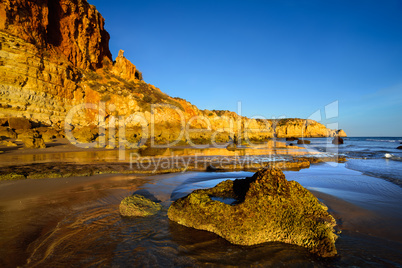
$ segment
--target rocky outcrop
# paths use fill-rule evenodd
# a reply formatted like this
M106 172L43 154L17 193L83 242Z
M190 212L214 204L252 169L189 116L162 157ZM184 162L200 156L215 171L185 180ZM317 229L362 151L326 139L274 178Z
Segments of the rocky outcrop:
M89 143L95 140L98 136L98 129L96 128L87 127L83 127L81 128L77 128L73 130L73 134L75 138L79 141L83 143Z
M120 50L117 58L116 59L112 69L112 73L128 81L134 81L135 79L140 80L142 80L142 75L130 61L124 57L124 51Z
M9 147L14 147L18 146L16 143L9 140L5 141L2 141L0 138L0 145L1 145Z
M45 143L46 142L50 142L54 140L52 139L58 138L62 138L65 136L63 135L61 130L57 131L56 129L49 127L40 127L35 129L37 131L38 131Z
M332 140L332 144L339 145L339 144L343 144L344 142L342 138L338 136L334 137L334 139Z
M297 144L310 144L311 142L312 141L301 139L300 138L297 142Z
M345 132L343 129L339 129L341 130L336 131L336 136L341 137L347 137L347 136Z
M135 195L124 198L121 202L119 206L119 210L121 215L124 216L139 216L141 217L153 215L157 213L158 211L162 209L162 206L158 203L156 203L148 199L143 196L136 194Z
M278 241L302 246L323 257L330 257L336 255L335 241L337 237L334 233L335 220L327 211L326 207L322 204L308 191L295 181L287 181L281 170L273 168L259 171L249 178L223 181L213 188L195 191L183 198L176 200L170 207L168 211L169 219L185 226L213 232L235 244L244 245L253 245L268 242Z
M18 140L21 140L24 144L25 148L31 149L40 148L46 148L44 141L38 132L33 130L25 131L27 130L20 130L16 133L18 133Z
M11 129L7 127L0 127L0 137L9 138L13 139L17 138L17 134Z
M335 132L312 120L294 119L272 120L249 119L228 111L203 111L185 100L168 96L155 87L143 81L141 72L127 59L121 50L114 63L108 47L109 35L104 27L104 19L95 8L84 0L42 0L38 1L18 0L5 0L0 2L0 117L18 117L63 129L65 125L79 128L89 126L116 127L119 123L117 119L124 118L124 126L138 129L145 120L148 124L153 120L155 126L153 134L148 127L148 133L154 136L159 143L165 143L179 138L183 142L205 143L205 141L228 142L237 134L239 140L262 141L275 137L281 138L292 137L317 137L334 136ZM187 124L191 132L186 136L180 132ZM158 105L151 110L153 103ZM73 113L74 107L78 110ZM85 104L89 107L80 106Z
M22 140L24 144L25 148L29 149L33 149L40 148L38 149L46 148L46 146L43 139L39 137L26 137L22 139Z
M282 119L280 120L274 120L276 137L281 138L287 138L310 137L324 137L333 136L333 131L328 129L323 125L313 120L307 119L308 120L302 119Z
M31 124L29 120L25 118L9 118L8 120L8 124L11 129L31 129Z

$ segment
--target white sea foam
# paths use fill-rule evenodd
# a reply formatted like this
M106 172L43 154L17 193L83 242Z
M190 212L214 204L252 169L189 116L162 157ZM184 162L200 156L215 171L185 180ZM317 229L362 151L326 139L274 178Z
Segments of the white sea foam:
M368 141L384 142L391 142L389 143L401 142L402 140L388 139L365 139Z

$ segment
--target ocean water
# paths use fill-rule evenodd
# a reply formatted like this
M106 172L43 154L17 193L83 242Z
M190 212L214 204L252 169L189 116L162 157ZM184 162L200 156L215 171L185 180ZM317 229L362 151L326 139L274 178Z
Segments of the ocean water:
M337 146L332 144L332 138L319 138L309 139L312 144L304 146L309 150L326 154L336 154L347 157L346 168L362 172L363 174L378 177L392 182L398 185L402 186L402 150L397 148L398 146L402 146L402 137L346 137L343 144Z

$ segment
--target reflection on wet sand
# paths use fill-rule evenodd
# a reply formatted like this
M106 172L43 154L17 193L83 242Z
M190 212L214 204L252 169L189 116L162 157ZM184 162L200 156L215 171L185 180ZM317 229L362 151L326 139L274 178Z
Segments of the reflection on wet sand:
M95 227L89 223L98 215L101 219L111 213L119 215L117 208L121 199L146 181L145 177L131 176L110 176L100 175L91 177L32 180L0 183L0 267L13 267L25 264L29 255L36 254L41 247L45 247L47 256L53 250L57 250L61 248L53 248L56 244L61 243L66 239L71 238L71 246L79 241L75 234L78 229L89 231ZM75 215L79 215L79 219L73 222L71 232L67 229L62 229L62 236L55 238L51 234L60 232L60 224L65 220L69 221ZM87 224L84 215L86 211L91 211L91 218Z
M18 151L0 154L0 180L34 179L82 176L89 176L99 174L108 174L156 173L179 172L191 170L196 171L251 170L255 171L266 166L273 166L285 169L295 169L308 168L311 162L322 161L338 161L338 156L312 152L305 148L287 146L282 142L271 142L253 146L243 147L239 146L234 149L218 148L207 148L201 149L184 147L166 148L143 148L136 150L120 150L90 149L73 150L74 148L69 147L43 149L43 151L34 150L30 151Z
M282 142L271 142L251 147L239 147L235 150L229 150L225 148L206 148L200 149L187 147L163 148L121 149L123 150L115 149L111 150L99 149L86 149L66 151L61 150L59 151L55 150L47 151L47 148L40 151L35 150L35 152L29 153L29 150L22 153L18 151L4 154L0 154L0 166L6 166L16 164L29 164L36 163L59 162L87 163L102 162L117 162L128 163L134 157L144 158L151 157L179 157L196 156L200 157L213 156L256 156L265 155L278 156L282 155L297 156L308 154L304 147L287 146Z
M198 188L210 187L225 179L250 176L252 172L228 172L222 173L189 172L181 174L167 174L144 177L140 176L114 176L104 175L81 178L67 178L5 182L0 184L0 267L14 267L18 265L33 267L60 266L73 263L78 266L125 266L135 264L141 266L231 266L235 265L246 266L260 265L265 266L296 266L333 267L378 265L385 266L399 263L400 243L383 238L387 228L397 230L396 215L383 215L372 210L368 210L331 196L315 192L320 199L334 212L342 231L336 246L341 257L325 260L315 257L300 247L279 243L268 243L250 247L236 246L213 234L181 226L169 221L166 215L167 209L172 201ZM126 196L135 192L146 192L162 202L163 209L159 214L146 218L124 218L118 214L118 204ZM366 225L368 221L386 220L391 222L384 229L380 224ZM302 183L305 187L314 186L313 181ZM331 187L336 188L342 187L334 180ZM304 177L308 176L310 170L304 170Z

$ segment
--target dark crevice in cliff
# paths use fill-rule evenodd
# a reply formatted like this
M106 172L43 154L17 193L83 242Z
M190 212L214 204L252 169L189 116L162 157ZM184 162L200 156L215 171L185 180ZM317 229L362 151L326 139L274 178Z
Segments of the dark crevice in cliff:
M103 57L107 57L112 63L113 61L112 55L109 48L109 41L110 37L109 33L105 30L102 30L101 35L101 45L100 47L102 51L101 52L99 56L97 67L99 68L104 67Z
M142 80L142 74L140 72L136 71L135 74L135 78L139 80Z
M47 29L47 39L48 43L56 47L60 45L62 41L62 35L60 29L60 18L62 13L62 9L60 5L59 1L49 1L48 3L48 7L49 11L48 18L49 23Z

